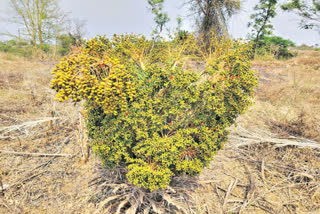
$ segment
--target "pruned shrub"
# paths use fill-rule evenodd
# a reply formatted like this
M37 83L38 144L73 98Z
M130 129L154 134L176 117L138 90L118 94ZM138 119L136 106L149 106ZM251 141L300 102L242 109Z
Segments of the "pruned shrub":
M144 36L129 35L115 36L111 39L100 37L89 40L81 47L68 56L63 58L53 71L55 77L51 83L51 87L57 91L57 98L61 101L70 99L74 102L85 100L86 123L89 136L92 140L92 149L101 159L105 166L112 168L123 164L128 170L127 177L129 182L137 186L150 190L164 189L170 183L172 176L189 175L197 175L212 161L215 154L222 148L228 133L227 128L233 124L237 116L245 111L251 102L257 80L255 72L251 70L250 53L251 47L239 41L233 41L226 39L218 40L213 37L210 45L205 45L198 41L191 35L183 40L177 39L173 41L149 41Z

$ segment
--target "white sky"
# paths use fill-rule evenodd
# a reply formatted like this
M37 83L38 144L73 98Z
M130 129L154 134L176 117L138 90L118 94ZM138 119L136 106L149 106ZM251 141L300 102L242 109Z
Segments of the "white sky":
M63 10L70 13L72 17L88 21L86 27L88 32L87 37L92 37L98 34L110 36L116 33L141 33L149 36L154 26L153 18L148 8L147 0L60 0L60 5ZM284 13L278 10L278 14L273 21L274 27L274 34L292 40L298 44L313 44L320 43L320 33L313 31L299 29L299 18L293 14ZM234 38L246 37L249 32L247 25L250 19L249 17L253 12L253 7L259 0L242 0L242 11L233 17L229 23L229 31ZM189 30L194 29L194 24L191 19L187 17L188 12L186 8L182 8L183 0L166 0L165 9L171 19L169 26L172 28L176 28L176 18L178 14L184 18L183 24L183 28ZM0 0L0 17L4 18L10 15L9 4L9 0ZM4 22L0 22L0 32L8 31L13 32L17 32L17 26L9 25Z

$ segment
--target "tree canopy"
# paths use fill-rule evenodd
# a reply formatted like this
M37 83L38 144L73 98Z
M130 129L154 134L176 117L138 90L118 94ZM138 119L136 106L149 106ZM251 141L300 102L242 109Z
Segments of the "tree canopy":
M154 16L154 20L156 24L156 28L154 32L154 33L159 34L162 32L164 27L166 23L170 21L170 20L167 13L163 12L163 6L164 0L148 0L148 4L150 5L152 13Z
M305 29L309 29L316 28L320 33L320 0L302 0L304 1L298 0L289 0L291 1L287 3L280 6L285 11L291 11L297 14L302 18L301 21L301 27Z
M58 4L58 0L10 0L10 5L14 12L14 15L8 21L12 23L18 24L21 28L20 34L30 39L34 46L39 45L41 46L45 42L53 38L58 28L61 24L60 21L63 16Z
M189 6L190 10L194 16L198 27L199 33L202 35L208 40L210 36L210 31L214 31L217 36L220 37L227 33L227 20L238 11L240 10L240 0L189 0L185 3Z
M252 34L250 35L251 39L255 42L255 47L259 46L259 41L263 40L264 37L272 34L273 26L271 23L271 19L275 17L276 15L276 8L277 0L260 0L258 4L254 7L255 13L250 16L252 20L248 25L249 27L253 26Z

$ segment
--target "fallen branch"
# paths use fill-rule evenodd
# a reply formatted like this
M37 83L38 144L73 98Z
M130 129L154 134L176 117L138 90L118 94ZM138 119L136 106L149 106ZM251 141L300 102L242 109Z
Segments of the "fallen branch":
M7 154L15 155L20 156L27 156L44 157L69 157L73 155L70 154L54 154L38 153L32 153L22 152L8 151L4 150L0 150L0 153Z
M49 121L61 119L60 117L51 117L49 118L45 118L41 120L35 121L31 121L25 122L19 125L15 125L6 127L2 127L0 128L0 132L8 133L14 131L22 129L30 128Z
M238 182L238 179L234 180L236 181L231 182L228 188L228 190L226 194L224 199L223 206L222 206L224 211L225 211L227 203L228 203L228 200L229 196L233 190L236 186Z
M60 156L53 156L51 159L43 163L42 163L29 171L29 172L21 177L23 178L16 181L13 184L9 185L3 185L2 191L16 186L22 183L35 177L40 175L45 172L36 174L32 174L33 172L34 171L40 168L45 167L51 163L56 158ZM57 151L60 152L62 148L70 139L70 137L67 137L64 141L59 147ZM1 149L0 151L1 153ZM28 154L30 154L29 152ZM51 153L50 155L52 155ZM47 155L46 157L48 157Z
M278 137L275 135L266 131L252 132L249 131L241 127L237 127L231 134L229 138L230 141L235 143L231 145L238 147L261 143L269 143L274 144L275 147L294 146L295 146L299 148L309 148L320 149L320 145L318 142L302 138L299 138L291 136L288 138L282 138Z

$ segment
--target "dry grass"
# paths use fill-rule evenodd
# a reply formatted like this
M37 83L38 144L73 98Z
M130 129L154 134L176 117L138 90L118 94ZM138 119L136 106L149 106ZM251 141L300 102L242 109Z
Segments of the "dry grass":
M78 210L82 205L80 201L87 197L86 192L89 180L92 176L91 167L96 159L92 158L87 164L82 164L81 148L76 139L75 129L77 129L79 108L69 103L58 103L53 101L54 93L49 87L51 72L54 63L44 63L24 60L19 58L7 60L4 56L0 56L0 80L0 131L0 150L33 153L60 153L71 154L71 157L45 157L19 156L0 153L0 166L3 186L6 188L0 201L0 213L55 213L72 212ZM31 124L36 121L52 117L58 119L47 122ZM16 129L12 128L3 130L4 127L11 127L22 124L30 124ZM83 206L88 206L84 202Z
M259 70L260 80L260 84L257 90L255 104L245 116L239 119L240 123L253 127L257 125L281 134L285 137L290 135L303 137L315 140L320 141L320 113L320 52L310 51L299 52L299 56L286 61L254 61L254 69Z
M200 177L200 182L208 180L211 182L199 189L194 195L197 205L197 213L291 213L319 213L320 207L320 164L319 152L308 148L300 149L293 147L276 148L268 143L264 143L251 146L246 146L238 148L228 147L218 155L210 167L206 169ZM230 190L230 185L234 186Z
M117 213L136 213L163 213L320 213L320 154L318 149L307 148L308 143L317 144L307 140L302 149L292 145L280 146L274 145L277 140L285 137L289 143L293 138L289 136L302 137L320 141L320 56L320 52L302 51L298 57L285 61L279 61L272 59L254 61L254 68L259 71L260 85L256 93L255 105L251 107L247 114L241 116L238 120L238 129L234 127L229 141L223 151L219 152L211 166L205 169L203 174L196 179L184 178L176 178L169 189L152 193L138 189L126 182L119 170L111 171L101 167L98 159L93 155L87 156L86 140L80 116L80 107L69 103L58 103L53 100L55 92L48 88L51 77L50 71L55 63L29 61L0 54L0 178L0 189L5 188L0 197L0 213ZM2 150L28 153L69 154L69 157L44 157L1 153ZM250 142L243 131L253 134L252 141L259 139L264 143L240 144L237 141L240 136ZM272 142L267 140L272 138Z
M233 128L230 139L225 149L219 153L210 167L206 169L200 177L200 181L212 180L211 184L199 189L195 196L198 213L218 213L222 212L231 213L320 213L320 207L320 153L319 149L301 148L294 146L277 147L267 142L250 146L236 146L237 137L233 137L236 128ZM303 51L295 58L285 61L271 59L263 60L255 60L253 67L259 74L260 84L256 93L255 103L246 114L238 118L238 126L243 127L251 133L255 133L257 129L264 130L262 134L255 134L256 139L263 139L265 133L273 132L272 137L274 142L278 138L289 139L294 136L307 138L320 142L320 52L310 51ZM245 136L240 131L237 136Z

